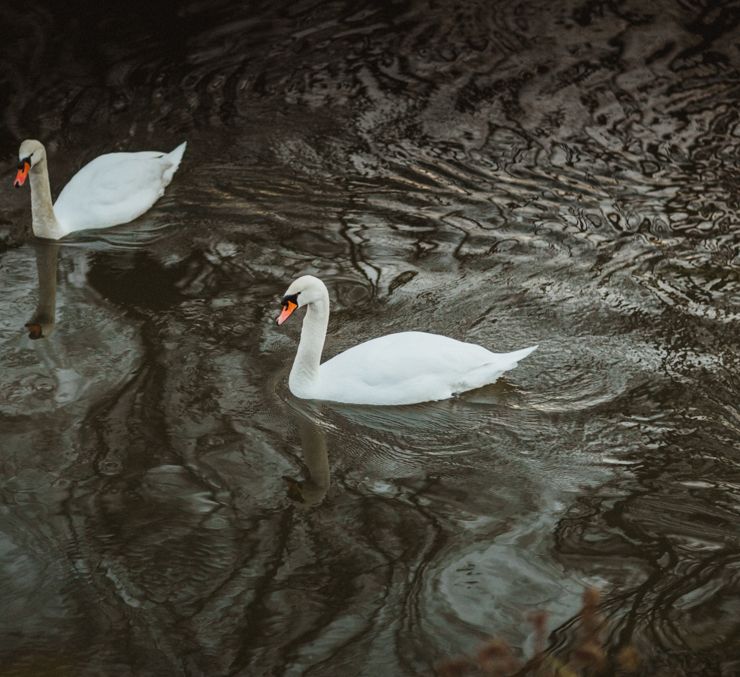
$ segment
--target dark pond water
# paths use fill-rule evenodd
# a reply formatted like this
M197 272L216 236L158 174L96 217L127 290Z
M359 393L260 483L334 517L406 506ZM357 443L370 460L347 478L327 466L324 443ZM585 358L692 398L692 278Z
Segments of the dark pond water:
M590 585L601 589L607 648L637 647L643 675L740 675L740 417L738 413L740 289L740 7L737 3L552 1L526 2L124 2L111 7L85 0L48 1L0 7L1 158L6 169L0 202L0 675L420 675L496 634L525 654L533 645L529 612L548 609L551 648L563 656L578 633L581 592ZM274 326L279 297L293 278L308 271L327 281L333 301L326 357L367 338L402 329L430 330L506 351L539 342L540 349L495 385L450 401L407 407L366 408L297 401L286 388L301 323ZM168 149L188 139L184 163L158 206L135 223L52 245L33 240L28 191L12 190L18 142L29 136L46 142L54 194L80 166L105 150ZM31 341L24 324L40 323L47 338Z

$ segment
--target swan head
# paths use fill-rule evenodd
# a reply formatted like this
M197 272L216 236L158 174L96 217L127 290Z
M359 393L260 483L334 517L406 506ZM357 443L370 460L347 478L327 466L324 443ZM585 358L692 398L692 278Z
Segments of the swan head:
M278 325L282 325L296 309L315 302L324 301L328 298L328 292L326 287L322 281L316 277L309 275L305 275L292 282L281 299L282 310L276 321Z
M30 170L33 167L45 158L45 148L39 141L32 139L26 139L21 143L18 154L19 161L17 174L13 185L17 188L24 184Z

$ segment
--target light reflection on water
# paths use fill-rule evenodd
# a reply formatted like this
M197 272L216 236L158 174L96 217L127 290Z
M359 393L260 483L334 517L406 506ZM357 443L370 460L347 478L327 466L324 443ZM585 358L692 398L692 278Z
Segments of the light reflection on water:
M74 23L65 13L35 5L24 15L4 10L17 34L33 18L40 37L14 53L12 40L2 47L14 73L1 148L11 167L19 137L46 139L54 191L85 161L111 148L157 147L188 138L186 161L156 209L139 222L54 245L30 242L28 193L2 191L0 406L0 587L7 612L0 622L0 653L9 674L347 674L419 674L495 633L526 649L531 643L527 612L549 608L554 648L568 647L584 585L602 587L612 650L633 642L644 656L644 674L731 674L738 599L737 365L738 272L735 79L736 54L723 27L732 22L681 5L667 23L637 7L624 14L591 6L459 3L455 10L297 5L246 10L225 2L205 12L192 2L181 9L172 34L145 39L161 15L136 26L113 13L123 37L102 42L94 58L56 44L51 33L64 28L71 44L99 19L93 6ZM472 341L503 351L539 342L540 349L497 384L454 400L396 409L296 402L286 387L299 329L273 325L280 294L290 280L309 271L328 283L333 305L326 356L383 333L418 328ZM54 333L32 342L23 325L54 318ZM54 78L72 68L80 78L62 88Z

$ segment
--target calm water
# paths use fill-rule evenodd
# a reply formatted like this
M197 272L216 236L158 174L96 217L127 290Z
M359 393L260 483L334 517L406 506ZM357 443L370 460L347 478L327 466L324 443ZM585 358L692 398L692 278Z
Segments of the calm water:
M527 613L548 608L552 648L564 653L577 633L581 593L589 584L602 588L609 650L633 644L642 655L641 675L740 675L740 460L739 439L740 201L740 6L691 2L302 2L127 2L113 10L87 0L19 4L1 8L0 153L6 169L0 196L0 675L417 675L497 634L525 653L533 642ZM541 349L495 385L451 401L407 407L366 408L297 401L286 388L301 323L274 326L279 297L293 278L308 271L326 280L333 300L326 356L382 333L410 328L438 332L504 351L538 343ZM106 150L170 149L185 138L190 142L182 167L156 209L132 224L52 245L31 237L29 191L11 189L19 140L27 136L47 143L54 194L81 165ZM47 338L29 340L25 323L39 323Z

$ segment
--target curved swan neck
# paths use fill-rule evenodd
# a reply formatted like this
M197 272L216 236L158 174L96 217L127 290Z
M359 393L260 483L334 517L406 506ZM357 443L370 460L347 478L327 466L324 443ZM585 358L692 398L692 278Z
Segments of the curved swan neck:
M38 237L53 239L58 239L64 235L60 225L57 220L53 209L47 163L45 157L30 170L30 179L32 214L32 225L34 234Z
M310 397L312 390L318 386L320 361L327 330L329 314L329 300L328 293L325 288L322 299L308 303L303 323L300 341L289 379L289 384L292 392L300 397Z

